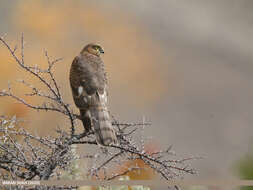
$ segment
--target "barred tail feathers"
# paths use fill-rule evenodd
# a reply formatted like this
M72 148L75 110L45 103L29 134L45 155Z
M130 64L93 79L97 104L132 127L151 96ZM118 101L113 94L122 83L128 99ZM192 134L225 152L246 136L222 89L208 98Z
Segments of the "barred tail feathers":
M97 106L92 107L90 110L90 112L92 120L92 124L94 128L95 133L98 144L104 145L117 144L117 138L115 132L111 123L108 110L106 106L106 101L105 97L101 97L98 93L98 99Z

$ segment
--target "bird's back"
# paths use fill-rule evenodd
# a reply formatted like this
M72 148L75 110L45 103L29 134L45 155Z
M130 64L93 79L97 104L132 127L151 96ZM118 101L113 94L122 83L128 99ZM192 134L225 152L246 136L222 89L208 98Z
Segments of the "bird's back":
M90 122L94 129L96 137L98 143L103 145L116 144L117 140L115 132L112 126L109 114L107 107L107 81L103 62L100 57L88 54L83 54L76 57L73 62L71 67L70 76L70 81L74 99L76 105L80 110L81 115L86 118L85 122L83 121L84 124L87 124L87 118L90 118ZM83 89L82 95L80 93L80 85Z

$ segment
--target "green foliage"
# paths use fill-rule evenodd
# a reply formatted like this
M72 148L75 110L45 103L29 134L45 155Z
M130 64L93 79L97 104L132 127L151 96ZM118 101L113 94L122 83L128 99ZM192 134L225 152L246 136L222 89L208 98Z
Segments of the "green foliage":
M247 155L237 162L236 167L236 171L239 176L241 179L252 180L253 178L253 154L249 154ZM240 188L242 189L240 190L253 190L253 187L251 186L245 186Z

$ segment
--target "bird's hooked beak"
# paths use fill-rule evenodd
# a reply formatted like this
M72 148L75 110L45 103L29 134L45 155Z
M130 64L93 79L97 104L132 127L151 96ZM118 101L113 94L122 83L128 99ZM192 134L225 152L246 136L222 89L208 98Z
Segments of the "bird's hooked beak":
M99 48L99 52L103 54L104 54L104 50L101 48Z

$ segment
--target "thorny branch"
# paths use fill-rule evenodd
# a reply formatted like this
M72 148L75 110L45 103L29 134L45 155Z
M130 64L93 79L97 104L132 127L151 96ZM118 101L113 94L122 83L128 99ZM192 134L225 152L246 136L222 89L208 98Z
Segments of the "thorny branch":
M4 171L7 173L0 175L0 179L23 179L27 180L36 179L45 180L53 178L59 178L64 171L68 170L75 157L72 150L73 145L78 144L85 144L98 147L101 150L97 144L93 132L77 134L75 132L75 128L78 123L74 120L79 120L80 116L72 111L69 104L63 100L60 88L54 76L53 71L54 65L63 59L51 59L45 50L45 56L48 65L46 69L42 69L37 66L30 66L25 63L24 48L24 38L22 33L21 42L20 59L17 53L18 46L11 48L4 38L0 36L0 41L7 49L19 67L27 72L42 83L42 85L47 89L43 91L37 87L23 80L19 80L20 83L30 88L32 92L24 95L29 96L36 96L47 100L41 105L35 105L14 94L10 83L8 89L0 91L0 97L9 97L31 109L39 111L48 111L57 112L67 117L70 123L70 133L59 129L57 131L59 137L41 137L30 133L19 126L20 122L16 117L10 118L2 116L0 119L0 174ZM105 147L108 151L100 151L100 154L96 153L86 156L90 161L92 166L88 169L87 178L95 178L107 180L111 180L121 176L126 175L131 171L139 171L145 169L135 166L127 169L121 173L111 172L106 172L111 166L124 163L126 161L139 159L141 160L163 178L167 180L180 176L185 173L195 174L195 170L186 164L187 161L195 159L194 157L179 159L171 159L174 155L170 147L167 149L151 153L147 153L144 148L143 139L141 141L141 146L139 141L134 140L134 134L138 134L139 130L143 130L143 127L151 124L147 122L133 123L124 123L117 121L112 115L112 125L116 127L119 141L119 145L112 145ZM103 170L105 175L100 175Z

